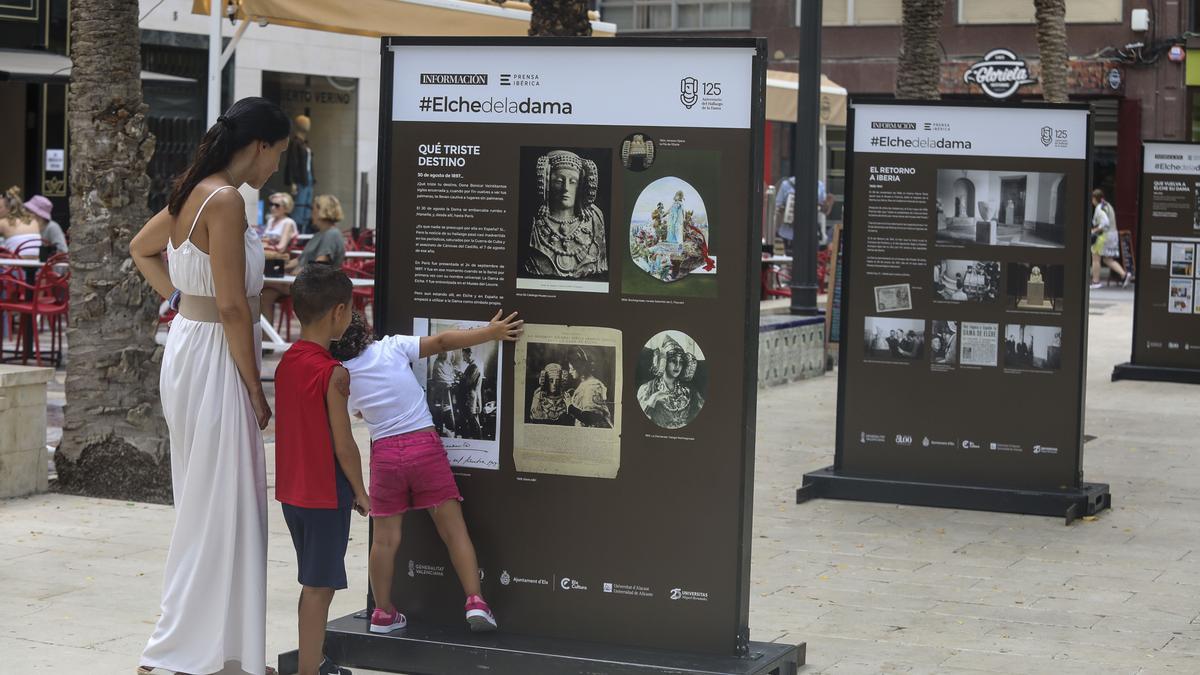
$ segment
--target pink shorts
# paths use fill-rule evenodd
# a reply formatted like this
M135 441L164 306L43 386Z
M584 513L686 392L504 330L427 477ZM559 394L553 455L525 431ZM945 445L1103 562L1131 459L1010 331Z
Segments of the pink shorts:
M434 431L419 431L384 438L372 442L370 462L371 471L369 493L372 508L370 515L376 517L387 517L403 513L411 509L428 509L451 499L462 501L440 436Z

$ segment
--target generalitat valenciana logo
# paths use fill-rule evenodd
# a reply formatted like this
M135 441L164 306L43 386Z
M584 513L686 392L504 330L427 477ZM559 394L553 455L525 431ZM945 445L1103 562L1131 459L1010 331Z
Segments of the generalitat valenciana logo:
M1016 93L1021 86L1037 83L1036 79L1031 77L1027 63L1010 50L1003 48L997 48L988 52L982 60L968 67L963 77L967 84L978 84L988 96L994 99L1004 99Z

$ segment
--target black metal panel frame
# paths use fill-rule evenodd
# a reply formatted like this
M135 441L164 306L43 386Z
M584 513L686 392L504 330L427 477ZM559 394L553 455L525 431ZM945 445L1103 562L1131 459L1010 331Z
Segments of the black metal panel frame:
M1135 297L1134 301L1133 328L1129 363L1115 365L1111 377L1111 381L1126 380L1157 381L1190 384L1200 384L1200 369L1144 365L1136 363L1136 346L1140 341L1139 307L1141 295L1141 283L1136 283L1134 289ZM1141 146L1141 152L1139 156L1138 187L1139 207L1137 213L1138 222L1137 237L1134 243L1135 258L1140 270L1144 252L1142 244L1144 230L1146 223L1142 221L1143 211L1142 206L1147 198L1145 191L1145 157L1146 145L1156 143L1177 145L1200 146L1200 142L1159 139L1143 139Z
M748 277L745 292L747 316L744 332L743 434L739 505L741 510L738 542L738 572L734 623L737 632L731 637L732 654L739 655L749 654L749 610L753 499L755 426L757 401L758 293L758 274L761 252L763 146L766 98L766 40L762 38L685 38L621 37L602 40L570 37L507 38L503 37L386 37L381 40L379 147L377 170L377 248L387 251L390 245L390 196L387 187L390 183L392 146L391 132L393 99L394 59L390 58L392 46L411 45L446 46L539 46L556 47L579 46L612 48L629 47L705 47L754 49L753 68L750 147L751 185L745 232ZM388 321L388 307L395 299L389 297L390 269L385 255L379 262L375 292L375 329L378 336ZM543 671L515 670L511 672L566 672L552 669ZM368 589L367 606L372 610L374 602ZM732 673L761 673L777 671L728 671ZM609 672L593 668L581 672L594 673ZM605 650L625 650L621 647L606 646ZM332 639L334 622L327 635ZM658 671L613 671L612 672L658 672Z
M1053 493L1018 489L860 478L841 474L844 446L841 421L844 417L848 350L838 349L839 371L834 463L831 467L806 474L801 488L797 489L797 504L818 497L890 502L1047 515L1057 515L1059 511L1049 511L1043 504L1053 494L1072 503L1092 504L1086 497L1093 488L1101 489L1105 497L1095 504L1106 509L1111 502L1107 484L1087 484L1083 482L1084 415L1086 392L1086 349L1089 316L1087 300L1079 304L1078 315L1083 348L1079 350L1079 398L1075 425L1079 441L1074 482L1067 493ZM981 101L947 100L934 102L901 100L873 96L850 98L847 125L846 194L852 194L854 189L855 127L856 105L877 105L927 107L1079 110L1088 111L1087 132L1085 186L1091 184L1093 150L1092 117L1089 104L1016 103L1002 104ZM853 291L852 285L844 281L841 294L840 335L849 335L850 323L848 308ZM855 235L853 224L853 199L845 202L841 247L851 246ZM843 280L852 277L853 256L846 253L843 262ZM1082 298L1087 298L1086 279L1082 277L1077 281ZM1084 189L1084 213L1088 212L1089 190ZM1085 246L1080 255L1086 257L1089 252Z

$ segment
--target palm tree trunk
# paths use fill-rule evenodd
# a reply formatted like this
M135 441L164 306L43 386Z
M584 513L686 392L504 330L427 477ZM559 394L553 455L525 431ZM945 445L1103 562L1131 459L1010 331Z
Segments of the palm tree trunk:
M146 166L154 150L154 140L148 131L140 81L138 3L127 0L73 0L70 11L72 72L69 95L71 247L70 318L67 332L70 354L66 383L67 407L63 441L55 455L59 488L64 491L142 501L170 502L171 490L168 436L159 403L158 375L161 352L154 342L158 298L142 280L127 253L131 237L148 218Z
M1065 0L1034 0L1038 42L1040 55L1041 75L1044 100L1053 103L1068 103L1068 59L1065 20Z
M944 0L902 0L902 42L896 77L896 98L901 99L936 100L940 99L939 89L941 73L941 48L938 38L942 20Z
M584 0L530 0L532 13L528 35L533 36L591 36L592 32L588 14L588 3Z

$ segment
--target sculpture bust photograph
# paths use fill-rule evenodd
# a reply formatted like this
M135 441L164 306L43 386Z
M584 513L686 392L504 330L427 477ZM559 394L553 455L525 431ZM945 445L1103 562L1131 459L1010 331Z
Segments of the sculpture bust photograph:
M604 213L596 203L600 178L596 163L568 150L554 150L538 158L536 165L537 192L541 201L533 221L522 271L528 275L572 279L606 278L609 267Z

